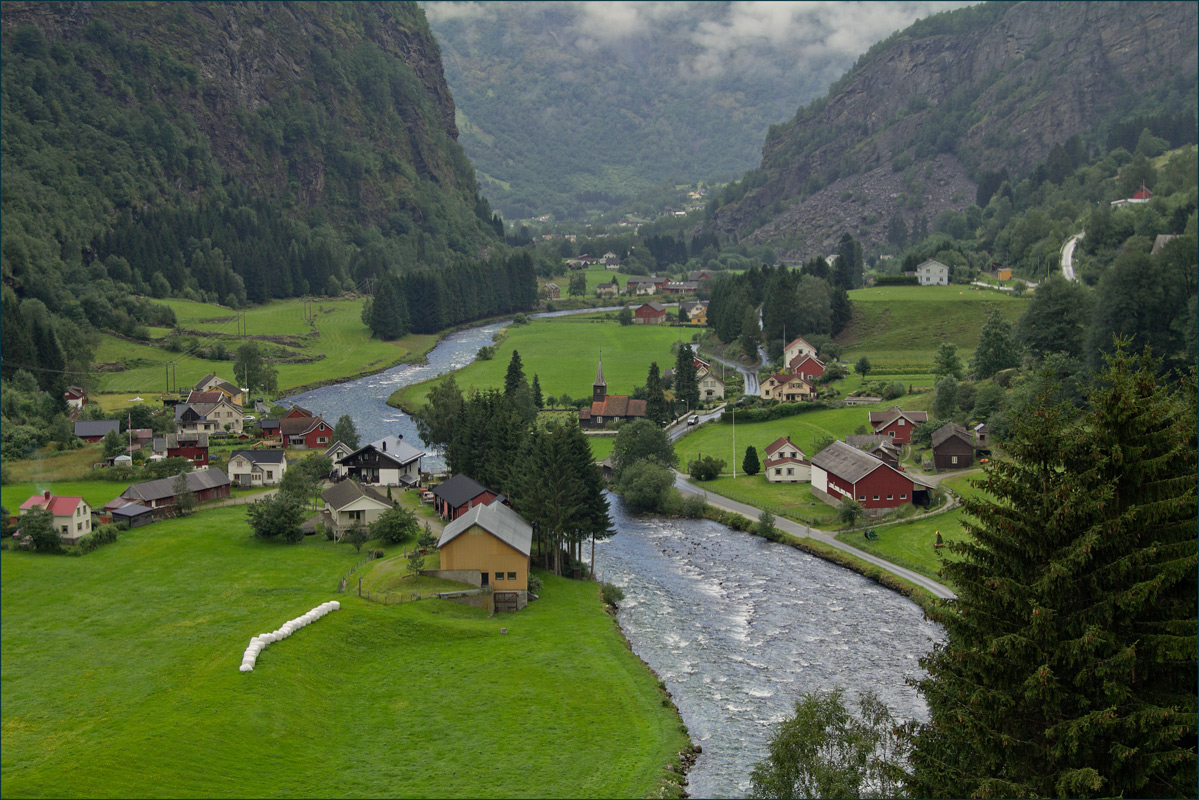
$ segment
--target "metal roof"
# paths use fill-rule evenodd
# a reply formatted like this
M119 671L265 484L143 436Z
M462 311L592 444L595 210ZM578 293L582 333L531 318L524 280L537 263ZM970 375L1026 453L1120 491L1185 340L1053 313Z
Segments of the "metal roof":
M886 466L881 460L843 442L835 441L810 459L812 464L852 484L856 483L877 468Z
M365 497L389 506L393 505L387 499L370 488L362 486L353 480L343 480L320 494L326 504L336 510L343 508L355 501Z
M285 452L281 449L272 449L254 450L244 449L233 452L229 457L229 462L238 456L242 456L252 463L269 463L273 464L282 463L285 458Z
M371 448L384 457L401 466L408 464L428 454L403 441L401 436L390 435L364 446L346 456L342 460L348 459Z
M438 548L442 548L460 534L473 526L477 525L526 556L531 553L532 527L520 515L497 500L487 505L476 505L445 527L438 543Z
M103 436L110 430L119 432L120 421L116 420L81 420L74 423L74 431L76 436L83 437Z
M457 474L433 489L434 495L442 499L453 508L459 507L481 494L490 490L464 474Z

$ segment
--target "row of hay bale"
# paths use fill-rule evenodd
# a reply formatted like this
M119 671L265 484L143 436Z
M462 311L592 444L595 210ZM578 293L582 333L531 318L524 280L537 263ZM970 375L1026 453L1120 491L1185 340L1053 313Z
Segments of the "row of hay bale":
M315 621L330 612L340 608L340 601L329 601L320 605L301 616L287 622L275 631L253 637L245 651L239 671L244 672L252 671L258 655L268 644L276 642L289 636L297 630Z

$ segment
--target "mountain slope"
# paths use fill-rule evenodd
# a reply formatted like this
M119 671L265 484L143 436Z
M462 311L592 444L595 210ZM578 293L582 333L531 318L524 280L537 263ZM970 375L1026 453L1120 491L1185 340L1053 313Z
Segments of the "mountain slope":
M772 128L765 143L760 167L709 204L709 223L718 232L755 243L776 243L793 259L828 253L847 229L869 246L884 243L888 221L897 215L909 229L950 209L961 210L974 202L979 180L1002 169L1014 178L1026 175L1061 145L1077 135L1083 144L1102 144L1122 119L1182 114L1182 131L1153 130L1176 145L1193 136L1197 66L1197 9L1194 3L1029 3L988 3L927 18L874 47L819 100L800 110L792 121Z

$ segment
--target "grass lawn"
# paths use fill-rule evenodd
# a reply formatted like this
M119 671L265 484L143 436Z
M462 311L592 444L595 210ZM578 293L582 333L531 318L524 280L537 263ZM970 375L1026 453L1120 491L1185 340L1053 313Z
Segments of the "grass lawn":
M245 311L246 333L295 336L297 346L288 349L298 356L318 359L307 363L282 363L277 365L280 391L335 378L347 378L426 353L436 342L437 336L413 334L393 342L383 342L369 338L369 332L361 320L361 300L317 300L307 305L316 315L311 325L304 319L305 303L300 299L275 301ZM115 394L158 392L166 390L166 363L177 362L174 374L175 385L189 387L210 371L232 380L233 361L210 361L156 347L128 342L111 336L102 336L94 358L101 363L123 362L127 370L102 373L98 391ZM179 327L218 334L232 355L241 343L235 312L219 306L182 300L159 300L175 310ZM218 340L204 337L200 344L214 343Z
M0 652L4 662L0 791L7 797L257 796L266 797L501 797L524 796L628 797L649 795L687 741L675 712L663 706L656 680L632 654L597 598L597 585L543 576L543 598L519 613L489 620L483 611L435 600L383 606L333 592L339 577L362 558L351 548L310 537L295 547L252 539L241 509L230 507L125 532L119 541L78 559L8 551L0 552ZM343 608L265 650L251 673L238 672L242 652L252 637L335 597Z
M979 333L991 309L998 309L1006 319L1015 323L1029 301L1027 297L1012 297L1004 293L963 286L895 286L862 289L849 292L854 313L849 324L836 339L845 348L841 359L851 364L865 354L878 369L896 369L905 374L922 374L933 365L936 352L941 343L950 342L958 345L958 353L965 363L977 348ZM884 375L873 375L882 380Z
M862 550L867 551L932 578L944 580L938 573L942 558L954 558L947 548L935 549L936 532L940 531L945 542L960 541L969 536L961 525L963 510L956 509L947 513L913 521L877 527L878 539L874 541L866 540L862 531L838 533L837 539ZM978 471L945 479L942 484L961 496L980 496L984 492L970 485L971 480L983 477Z
M607 437L589 436L588 441L591 447L595 460L600 461L611 455L616 437Z
M694 483L706 490L760 508L765 508L773 514L819 527L829 527L835 520L836 510L812 495L810 483L771 483L760 473L754 476L745 476L738 463L738 477L734 478L730 475L721 476L711 481Z
M622 326L615 322L586 318L567 317L535 320L529 324L509 328L493 359L475 362L455 373L455 380L461 389L502 387L513 349L519 352L526 377L531 380L536 373L544 396L590 397L598 363L601 355L609 394L631 394L635 386L644 385L651 361L656 361L662 371L674 365L674 355L669 347L681 338L687 342L693 332L689 329L649 325ZM402 397L404 407L414 408L422 406L432 385L432 380L399 391L388 401L394 403Z
M587 280L587 289L586 296L595 297L596 287L602 283L609 283L615 280L619 283L621 292L625 289L629 275L619 271L609 271L602 265L591 265L585 272ZM552 282L559 286L561 290L562 299L569 299L568 291L571 276L579 272L574 270L568 270L564 268L565 272L550 279L538 279L539 288L548 282ZM612 299L612 305L620 305L623 297Z
M101 443L87 444L75 450L61 451L40 450L34 458L18 460L12 459L5 460L4 464L6 479L15 483L26 482L40 482L66 480L83 480L93 475L92 464L105 460Z
M0 488L0 500L5 507L15 514L23 502L33 495L48 489L56 496L80 496L96 511L105 504L119 495L129 483L97 480L82 481L57 481L53 483L33 482L23 482L6 485Z

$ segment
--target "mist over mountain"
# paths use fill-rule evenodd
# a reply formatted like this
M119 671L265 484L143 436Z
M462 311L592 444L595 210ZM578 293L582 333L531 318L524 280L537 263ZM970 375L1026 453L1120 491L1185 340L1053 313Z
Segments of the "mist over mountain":
M454 95L461 143L475 165L483 193L509 221L551 214L557 219L579 219L611 209L643 190L665 184L736 178L759 163L767 127L792 117L797 107L822 94L869 46L922 16L965 3L753 2L534 2L488 3L426 2L428 20L441 46L446 77Z

